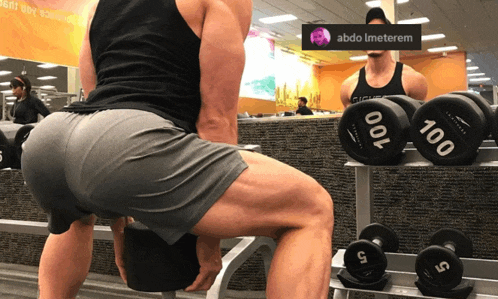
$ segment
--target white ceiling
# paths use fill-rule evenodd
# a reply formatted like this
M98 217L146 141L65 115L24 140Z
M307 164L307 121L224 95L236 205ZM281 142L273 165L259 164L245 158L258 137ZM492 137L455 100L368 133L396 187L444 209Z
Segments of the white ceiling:
M427 49L431 47L448 46L456 45L459 51L466 51L468 56L472 61L467 65L472 66L478 66L479 70L469 72L477 72L484 73L493 80L482 83L488 85L497 85L498 79L498 1L492 0L411 0L407 3L399 4L397 8L397 20L424 17L430 18L430 22L422 25L422 35L440 33L447 35L445 39L430 41L422 43L422 51L401 52L400 55L428 54ZM301 40L295 36L300 34L302 24L312 23L333 24L364 24L366 14L370 8L364 3L368 0L351 0L347 1L333 0L253 0L253 26L262 31L271 31L283 36L276 39L277 44L297 51L301 51ZM325 63L338 63L337 59L346 60L352 55L364 55L360 52L305 51L306 54ZM298 20L283 23L271 24L264 24L259 21L260 18L274 16L283 14L291 14L296 16ZM468 84L476 84L474 81Z

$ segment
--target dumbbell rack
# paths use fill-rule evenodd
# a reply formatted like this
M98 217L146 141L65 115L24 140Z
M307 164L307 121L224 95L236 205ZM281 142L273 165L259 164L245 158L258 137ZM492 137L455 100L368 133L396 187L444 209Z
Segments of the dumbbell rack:
M426 298L415 285L417 278L415 270L416 254L385 253L388 260L388 267L385 272L390 274L390 280L382 291L358 289L351 289L344 287L337 277L339 270L345 269L344 260L345 249L340 249L333 257L331 266L332 272L329 286L334 288L334 299L348 299L350 291L370 293L375 295L376 299L387 299L389 295L407 297ZM464 272L462 281L470 281L473 285L473 290L467 299L485 299L498 298L498 261L481 259L461 258L464 265ZM373 210L373 168L383 166L368 166L349 158L345 166L355 167L357 236L366 226L372 222ZM480 147L478 156L475 161L470 167L498 167L498 148L493 140L485 140ZM402 160L398 165L389 167L430 167L434 164L423 157L410 142L404 150L405 154Z

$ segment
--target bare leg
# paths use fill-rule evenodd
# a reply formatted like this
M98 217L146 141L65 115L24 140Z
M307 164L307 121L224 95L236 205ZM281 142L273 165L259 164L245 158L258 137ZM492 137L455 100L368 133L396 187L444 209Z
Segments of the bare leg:
M94 215L89 221L74 221L69 230L63 234L58 235L50 234L45 244L40 261L39 272L39 283L40 299L64 299L75 298L89 271L92 257L93 241Z
M267 298L297 298L302 299L327 298L332 254L333 204L330 195L315 180L294 168L262 155L248 152L240 153L249 166L227 190L223 196L217 201L194 228L196 234L220 238L249 235L260 235L278 238L278 245L271 265L267 287Z

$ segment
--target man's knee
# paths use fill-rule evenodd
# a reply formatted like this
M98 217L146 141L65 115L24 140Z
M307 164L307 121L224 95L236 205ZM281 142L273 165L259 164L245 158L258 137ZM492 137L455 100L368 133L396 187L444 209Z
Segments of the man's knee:
M325 189L319 183L312 179L307 185L309 186L302 188L304 199L307 203L307 208L303 212L308 214L308 215L312 221L311 222L328 228L332 228L334 220L334 214L333 201L329 192Z

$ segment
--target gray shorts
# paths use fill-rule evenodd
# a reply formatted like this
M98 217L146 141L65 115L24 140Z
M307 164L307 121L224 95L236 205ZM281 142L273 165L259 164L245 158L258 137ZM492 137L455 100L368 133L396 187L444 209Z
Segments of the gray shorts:
M146 111L123 109L96 112L92 114L78 114L67 112L52 113L34 128L23 146L22 171L28 187L37 202L48 214L50 231L57 234L67 231L72 222L93 213L104 218L131 216L146 225L171 244L191 229L203 216L247 166L240 154L237 146L211 142L200 139L197 134L188 134L182 129L175 126L172 122Z

